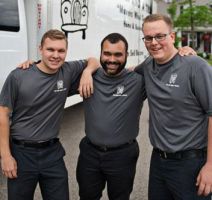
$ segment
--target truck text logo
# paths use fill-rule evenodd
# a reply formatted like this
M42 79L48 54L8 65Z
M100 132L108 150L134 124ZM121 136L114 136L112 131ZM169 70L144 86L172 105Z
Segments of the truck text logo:
M61 10L62 24L61 28L66 34L66 36L69 32L73 32L82 31L82 38L85 39L86 37L85 30L87 29L88 17L88 0L61 0Z

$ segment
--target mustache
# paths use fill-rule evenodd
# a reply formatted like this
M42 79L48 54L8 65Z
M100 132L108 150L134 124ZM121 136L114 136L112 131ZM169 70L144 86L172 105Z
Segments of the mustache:
M107 61L109 62L104 62L105 64L110 65L110 64L113 65L120 65L122 63L118 62L113 62Z

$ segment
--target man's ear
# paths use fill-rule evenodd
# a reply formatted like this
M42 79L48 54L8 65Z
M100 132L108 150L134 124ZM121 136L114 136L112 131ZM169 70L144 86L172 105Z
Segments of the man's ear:
M170 35L171 39L172 37L173 43L174 45L176 38L176 33L175 32L171 32Z
M39 50L40 54L42 50L42 46L40 45L39 45Z

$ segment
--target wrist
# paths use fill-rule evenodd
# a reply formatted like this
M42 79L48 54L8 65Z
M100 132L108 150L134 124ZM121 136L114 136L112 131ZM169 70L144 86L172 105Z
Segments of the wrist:
M88 75L92 75L93 71L93 70L89 68L85 68L83 72L83 73Z
M1 149L0 152L0 158L11 157L12 155L10 151L11 150L7 150L3 149L5 150Z

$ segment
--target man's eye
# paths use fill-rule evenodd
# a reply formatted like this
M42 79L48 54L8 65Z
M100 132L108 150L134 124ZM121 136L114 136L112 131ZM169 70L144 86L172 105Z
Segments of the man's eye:
M107 56L111 56L111 53L107 52L104 52L104 55Z
M152 41L153 37L145 37L145 40L148 41Z
M155 36L156 39L160 39L159 40L164 38L164 35L159 35Z
M115 53L114 56L116 57L120 57L124 55L121 53Z

